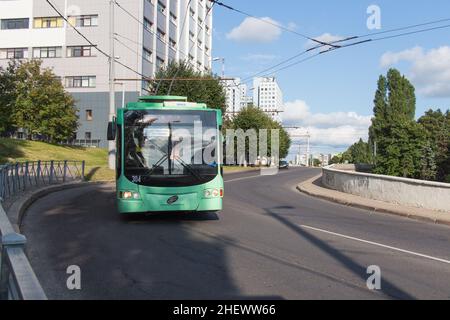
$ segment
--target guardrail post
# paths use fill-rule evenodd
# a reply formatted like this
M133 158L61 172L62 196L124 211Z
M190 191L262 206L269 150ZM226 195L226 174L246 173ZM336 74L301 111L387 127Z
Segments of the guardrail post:
M26 162L25 163L25 172L23 176L23 190L26 190L27 183L29 176L29 165L28 161Z
M4 196L4 172L3 168L0 168L0 204L3 200Z
M1 245L0 268L0 300L7 300L9 297L9 286L10 270L7 259L7 249L13 247L19 247L23 249L26 243L26 237L20 234L16 233L11 233L5 235L1 237Z
M13 194L15 194L17 190L18 187L17 183L18 185L19 180L18 175L18 171L19 165L17 162L14 167L13 176Z
M83 159L82 163L81 174L81 180L84 181L85 179L85 162Z
M37 185L39 185L41 174L41 162L39 159L37 162L36 177L37 175Z
M66 182L67 169L67 165L68 161L66 160L64 160L63 176L63 182Z
M53 181L54 169L54 162L52 159L50 162L49 182L50 185Z

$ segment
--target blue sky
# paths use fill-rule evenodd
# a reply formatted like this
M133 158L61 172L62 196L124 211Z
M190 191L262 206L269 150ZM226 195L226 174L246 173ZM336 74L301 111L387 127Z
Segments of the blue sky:
M309 129L313 136L313 152L333 153L344 150L354 140L364 136L372 114L372 102L378 77L390 67L396 67L412 81L417 90L417 117L430 107L445 109L450 108L450 28L439 30L337 50L317 57L311 60L275 74L283 91L287 109L283 117L286 124L302 126ZM343 1L327 0L309 1L287 0L274 1L262 0L222 0L227 4L262 18L269 18L282 25L314 38L324 35L342 37L364 34L441 19L450 18L450 4L449 0L413 1L399 0L369 1L353 0ZM279 30L267 24L244 22L247 17L220 7L215 7L214 16L213 51L214 56L226 57L226 75L244 78L282 61L305 49L309 41L294 34ZM367 8L374 4L381 8L381 30L368 30L367 25ZM214 71L220 74L220 63L214 63ZM450 21L439 24L449 25Z

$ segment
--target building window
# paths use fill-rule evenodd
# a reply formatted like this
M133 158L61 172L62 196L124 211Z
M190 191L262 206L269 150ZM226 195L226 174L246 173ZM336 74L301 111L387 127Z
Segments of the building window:
M91 57L95 56L94 51L92 46L74 46L72 47L67 47L67 57Z
M160 40L164 41L166 36L166 33L162 31L162 30L158 28L157 31L157 35Z
M195 12L194 9L190 8L190 14L193 18L195 16Z
M144 16L144 26L147 31L152 32L153 24L153 23L146 18Z
M7 49L0 49L0 59L21 59L28 58L28 49L26 48L9 48Z
M177 22L177 17L174 13L170 12L170 18L172 22L176 24Z
M29 27L29 19L27 18L23 18L19 19L2 19L1 22L1 28L2 30L17 29L28 29Z
M169 42L171 47L174 49L176 48L177 43L174 39L170 38L169 37Z
M159 1L158 2L158 6L157 4L158 11L159 11L164 14L165 14L166 8L166 6L162 3Z
M158 56L157 55L156 61L156 65L157 69L159 69L164 66L165 60L161 58Z
M58 28L63 27L63 19L60 17L42 17L40 18L34 18L34 28Z
M66 87L69 88L95 88L96 84L96 77L94 76L73 76L69 77L66 77Z
M33 48L33 58L61 58L62 47L36 47L38 48Z
M91 132L85 132L85 140L91 140L92 139L92 135Z
M87 27L98 26L98 15L84 15L80 16L72 16L68 17L68 22L69 20L70 25L78 27Z
M144 46L143 51L143 57L146 61L151 62L152 62L152 52L146 48Z
M87 109L89 110L86 110L86 121L92 121L93 119L93 111L91 109Z
M195 37L195 36L194 32L190 31L189 34L192 41Z

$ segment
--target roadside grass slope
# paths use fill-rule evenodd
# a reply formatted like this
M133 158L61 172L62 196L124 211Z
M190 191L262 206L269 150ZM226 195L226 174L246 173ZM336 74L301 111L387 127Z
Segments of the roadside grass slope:
M85 174L88 181L110 181L114 180L114 171L109 169L107 165L107 150L96 148L87 148L72 146L64 146L51 144L42 142L18 140L4 138L0 138L0 164L29 161L46 160L65 160L86 161L86 167Z

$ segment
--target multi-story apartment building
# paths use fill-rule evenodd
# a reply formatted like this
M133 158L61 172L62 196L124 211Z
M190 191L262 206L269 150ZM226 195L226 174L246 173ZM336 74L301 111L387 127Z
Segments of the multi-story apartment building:
M281 90L277 82L275 77L258 77L253 79L253 103L269 115L275 120L281 122L281 113L283 110L283 95Z
M55 74L61 78L66 89L74 96L79 113L80 125L76 138L79 141L98 141L98 146L107 147L106 132L109 109L109 71L108 58L97 50L77 33L45 0L0 0L0 66L6 66L10 59L42 59L44 67L53 68ZM117 0L115 7L115 55L117 60L116 67L116 83L116 107L120 107L122 103L134 100L140 95L146 93L147 83L141 79L140 73L147 77L152 77L159 68L171 61L187 60L199 71L205 72L211 69L212 27L212 11L208 0ZM74 0L50 0L63 16L93 43L102 50L109 54L110 40L110 1Z
M237 115L241 110L247 106L248 99L247 98L247 85L242 83L240 78L236 78L232 79L224 80L223 84L225 88L226 98L226 111L229 116L233 117Z

